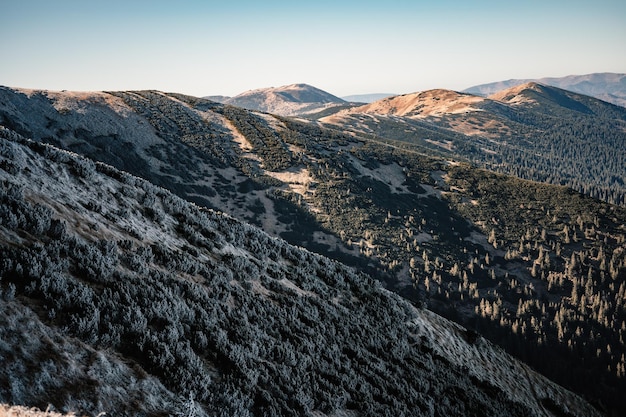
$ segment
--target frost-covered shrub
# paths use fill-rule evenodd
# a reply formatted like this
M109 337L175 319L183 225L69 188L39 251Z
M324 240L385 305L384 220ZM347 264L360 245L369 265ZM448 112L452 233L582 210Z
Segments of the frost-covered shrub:
M56 240L60 240L64 239L67 235L67 226L65 221L57 219L52 219L50 223L50 227L47 233L49 237Z
M5 140L0 140L0 168L12 175L16 175L19 171L25 167L25 160L23 152L18 148L17 144L9 142Z
M45 209L24 200L12 185L3 186L1 219L9 218L14 236L20 236L19 244L1 246L0 287L4 293L15 293L13 301L32 305L42 320L62 333L64 338L90 344L91 354L58 359L78 364L102 362L95 350L108 351L134 364L136 381L155 374L175 397L190 399L201 406L182 411L205 409L208 415L276 415L351 414L367 416L390 415L433 415L433 397L449 399L436 406L441 415L461 414L460 401L491 415L500 415L503 404L499 391L483 397L469 376L434 355L416 338L407 333L407 323L415 319L413 308L397 306L400 300L386 295L366 276L319 256L287 245L233 219L144 187L147 183L120 175L124 185L107 179L107 189L122 189L123 209L132 214L132 220L113 230L111 240L100 240L86 230L51 218ZM90 398L100 389L101 373L93 372L72 398L94 416L98 410ZM167 224L157 229L165 234L153 241L154 222L142 216L141 196L153 210L162 207L169 216ZM0 371L0 400L7 397L4 386L14 387L15 395L26 395L23 382L7 384L7 374ZM89 215L96 223L99 218L71 201L64 206L69 214ZM138 242L124 232L123 226L147 231L145 242ZM172 410L162 406L145 414L172 415ZM110 393L129 388L129 384L109 384ZM128 396L126 408L145 398ZM64 407L71 401L61 396L52 400ZM151 100L160 101L161 94L145 93ZM88 190L95 182L82 181L81 186ZM47 226L32 219L49 218ZM181 110L168 107L162 110L169 112ZM514 415L528 415L524 409ZM28 231L44 230L37 235Z
M75 175L83 179L88 180L92 179L95 173L95 166L94 162L85 158L75 157L69 161L70 171Z
M0 185L0 201L3 203L0 206L0 224L4 224L10 229L20 228L36 236L42 235L49 229L51 220L52 213L51 209L40 204L32 204L24 200L23 191L23 187L19 186L7 181L3 181Z
M111 241L101 240L94 244L85 244L79 241L75 241L72 249L78 262L76 266L77 272L83 278L96 282L103 282L109 280L114 270L118 263L118 251L116 241Z

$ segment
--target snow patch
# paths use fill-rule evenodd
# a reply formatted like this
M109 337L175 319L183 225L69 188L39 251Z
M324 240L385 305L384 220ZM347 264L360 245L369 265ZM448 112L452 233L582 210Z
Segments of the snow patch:
M454 146L452 141L449 141L441 142L429 139L425 139L425 142L427 142L447 150L453 150Z
M437 189L430 185L426 184L420 184L420 185L426 192L422 194L419 194L419 197L425 198L426 197L430 197L432 196L437 198L441 198L442 194L443 194L441 190Z
M403 168L395 162L389 165L381 164L374 170L364 166L362 162L350 154L350 160L354 168L357 169L362 176L368 176L376 180L386 184L390 187L391 192L396 194L403 193L411 193L406 185L404 185L406 178Z
M417 243L422 243L429 242L433 240L433 236L430 234L423 232L413 236L412 239Z
M264 298L268 298L271 296L272 292L263 286L260 280L250 280L252 281L247 281L251 286L252 291L264 297Z
M310 185L314 180L309 171L303 167L293 167L283 171L278 172L270 171L265 171L265 174L279 180L287 185L291 191L303 196L303 197L307 195L307 191Z
M285 278L282 279L278 281L278 282L285 287L286 287L296 292L299 296L314 297L319 297L316 293L304 290L299 287L291 281Z

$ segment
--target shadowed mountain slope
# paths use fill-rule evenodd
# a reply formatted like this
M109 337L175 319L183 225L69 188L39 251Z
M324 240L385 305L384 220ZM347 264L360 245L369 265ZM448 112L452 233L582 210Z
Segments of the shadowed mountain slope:
M333 261L289 245L225 215L195 206L141 179L47 145L24 140L4 128L0 132L0 247L3 259L0 270L1 402L46 408L49 403L62 412L126 415L397 415L426 416L505 415L509 416L598 415L585 401L545 379L478 336L381 288L370 278Z
M626 272L626 212L621 208L587 198L569 189L493 174L454 160L448 149L440 149L445 158L424 155L429 150L413 143L330 129L317 123L259 113L188 96L150 91L82 94L4 89L0 89L0 115L4 125L36 140L54 144L129 171L202 206L218 209L298 245L356 267L382 282L388 289L472 328L555 379L611 410L625 410L621 393L624 383ZM505 115L519 111L517 105L480 98L480 109L469 114L483 115L492 106ZM433 132L452 132L449 128L435 126L431 117L419 120Z

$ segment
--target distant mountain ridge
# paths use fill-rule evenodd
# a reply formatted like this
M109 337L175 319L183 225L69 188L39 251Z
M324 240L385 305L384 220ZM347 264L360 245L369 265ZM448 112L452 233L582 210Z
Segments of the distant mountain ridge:
M394 93L371 93L369 94L361 94L345 96L341 97L345 101L357 103L369 103L393 96L398 95Z
M387 97L359 107L353 107L340 111L333 116L321 119L321 121L331 121L336 116L338 117L344 114L355 114L360 113L386 115L405 117L424 117L440 115L453 114L461 112L472 111L474 104L485 100L474 95L458 93L450 90L436 89L416 93Z
M589 96L534 82L529 82L494 93L487 97L438 89L386 98L373 103L342 109L318 119L327 125L361 134L366 134L413 143L459 158L463 158L497 170L534 180L566 185L599 198L619 204L626 204L626 154L615 149L623 149L626 138L626 109Z
M513 79L474 86L468 88L462 91L467 93L484 96L489 96L499 91L530 82L535 82L594 97L610 103L626 107L626 74L616 73L594 73L583 75L573 75L562 77L547 77L536 79Z

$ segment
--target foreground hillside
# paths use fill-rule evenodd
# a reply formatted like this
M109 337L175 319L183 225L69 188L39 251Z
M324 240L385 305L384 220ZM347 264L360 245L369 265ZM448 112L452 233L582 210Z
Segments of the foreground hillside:
M555 415L597 415L594 409L573 394L552 383L476 335L425 310L421 310L379 286L370 278L325 258L291 246L227 216L195 206L139 178L47 146L22 140L3 128L0 143L0 239L1 339L0 402L94 415L103 412L113 415L399 415L451 416L480 415L534 416Z
M2 124L36 140L51 143L132 172L199 205L220 210L257 225L273 235L354 266L382 282L385 287L477 331L542 372L619 416L626 410L626 403L620 394L626 387L626 326L626 210L584 196L564 187L550 186L487 172L453 160L416 153L414 144L331 130L315 123L263 114L187 96L149 91L105 93L68 93L0 89Z

